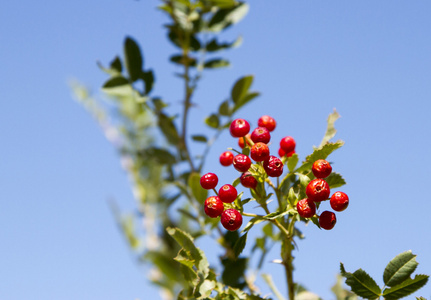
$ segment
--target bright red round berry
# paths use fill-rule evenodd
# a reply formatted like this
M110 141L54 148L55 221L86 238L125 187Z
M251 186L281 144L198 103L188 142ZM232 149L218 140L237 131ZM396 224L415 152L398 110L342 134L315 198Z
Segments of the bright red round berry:
M276 125L276 121L271 117L267 115L265 115L260 118L259 118L258 122L258 126L260 127L264 127L268 129L271 132L275 129Z
M320 159L314 162L312 166L312 171L315 177L318 178L324 178L328 177L331 173L332 172L332 168L330 164L326 160Z
M239 229L241 227L242 223L242 216L237 210L233 209L226 209L221 215L221 222L224 228L225 228L230 231L235 231Z
M264 160L263 165L264 169L269 177L279 177L283 172L283 165L282 161L278 158L272 155L268 157L268 158Z
M315 202L319 202L328 199L330 193L330 189L328 184L324 179L320 179L318 178L309 182L309 183L306 188L306 194L309 199Z
M335 213L329 211L326 211L322 212L319 218L319 223L320 227L326 230L330 230L335 226L336 222L336 217Z
M230 132L233 137L237 137L237 138L245 136L250 130L250 126L248 122L246 120L242 119L236 119L231 123L230 128Z
M282 138L280 142L280 147L286 152L284 153L288 153L294 150L295 150L296 144L295 140L292 137L288 136L283 138Z
M348 195L342 192L338 191L331 196L330 201L331 208L338 212L340 212L346 209L349 203L349 200Z
M238 193L235 187L229 184L224 184L219 190L218 195L220 199L223 203L232 203L237 197Z
M251 134L251 140L255 143L261 142L266 144L270 142L271 137L270 133L268 129L264 127L259 127L255 129L254 129Z
M205 200L204 207L205 212L209 217L214 218L215 218L221 215L224 209L224 207L223 203L218 196L211 196Z
M239 154L235 156L233 161L233 165L236 170L240 172L246 172L250 167L252 163L249 157L243 154Z
M250 155L253 160L257 162L259 161L263 161L264 160L269 156L270 152L267 144L260 142L258 142L251 147Z
M244 141L244 137L242 137L238 139L238 144L241 149L243 149L245 146ZM250 144L249 139L251 139L251 134L247 134L246 136L246 140L247 146L251 147L251 142Z
M234 157L233 153L229 151L224 151L220 156L219 160L221 165L224 166L229 166L233 163L233 159Z
M207 173L200 178L200 183L203 188L209 190L209 189L213 189L217 186L218 180L218 178L216 174L212 173Z
M297 152L294 151L296 150L290 151L292 152L287 153L281 148L279 148L278 153L280 158L284 156L289 157L290 157Z
M314 216L316 212L316 206L314 202L306 198L305 199L299 200L297 204L297 210L299 215L304 218L310 218Z
M240 181L243 186L247 188L250 188L255 189L258 183L255 177L249 172L244 172L240 177Z

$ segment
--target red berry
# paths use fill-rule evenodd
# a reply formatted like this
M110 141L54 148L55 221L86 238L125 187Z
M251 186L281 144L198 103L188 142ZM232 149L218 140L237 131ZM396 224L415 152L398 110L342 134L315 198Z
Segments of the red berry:
M230 128L230 132L233 137L237 137L237 138L245 136L250 130L250 126L248 122L246 120L242 119L236 119L231 123Z
M316 212L316 206L314 202L306 198L299 201L298 200L297 206L297 210L299 215L304 218L310 218L314 216Z
M279 157L287 156L285 157L290 157L294 154L296 153L295 150L292 151L286 154L286 152L281 148L280 147L278 151Z
M255 189L258 183L255 177L249 172L245 172L241 175L240 180L241 184L245 187Z
M244 137L242 137L238 139L238 144L241 149L243 149L245 146L244 141ZM247 134L246 137L247 146L249 146L250 148L251 145L249 141L250 138L251 140L251 134Z
M203 188L209 190L209 189L213 189L217 186L218 180L218 178L216 174L212 173L207 173L200 178L200 183Z
M226 151L221 154L219 159L222 166L230 166L233 162L233 160L234 156L232 152Z
M329 211L326 211L322 212L319 218L319 224L321 228L328 230L330 230L335 226L336 222L336 217L335 213Z
M243 154L239 154L235 156L233 161L233 165L236 170L240 172L246 172L250 167L252 163L249 157Z
M271 117L267 115L265 115L260 118L259 118L258 122L258 126L260 127L264 127L268 129L271 132L275 129L276 125L276 121Z
M221 222L224 228L225 228L230 231L235 231L241 227L242 223L242 216L237 210L233 209L226 209L221 215Z
M286 152L284 153L288 153L294 150L295 150L296 144L295 140L292 137L288 136L283 138L282 138L280 142L280 147Z
M264 127L259 127L255 129L254 129L252 133L251 134L251 140L255 143L261 142L266 144L270 142L271 137L270 133L268 129Z
M312 166L312 171L315 177L318 178L324 178L328 177L331 173L332 172L332 168L330 164L326 160L320 159L314 162Z
M224 184L219 190L218 195L220 199L223 203L232 203L236 199L238 194L236 188L233 186L229 184Z
M282 161L278 158L272 155L263 161L263 166L268 176L273 177L279 177L283 172L283 165Z
M329 197L330 191L330 189L328 184L324 179L320 179L318 178L313 180L307 185L306 190L306 194L309 199L315 202L319 202L325 200Z
M266 159L269 156L270 152L267 144L260 142L258 142L251 147L250 155L253 160L259 162L257 161L262 161Z
M209 217L214 218L215 218L221 215L224 209L224 207L223 203L218 196L211 196L205 200L204 208L205 212Z
M338 212L340 212L346 209L349 203L349 200L348 195L342 192L338 191L331 196L330 201L331 208Z

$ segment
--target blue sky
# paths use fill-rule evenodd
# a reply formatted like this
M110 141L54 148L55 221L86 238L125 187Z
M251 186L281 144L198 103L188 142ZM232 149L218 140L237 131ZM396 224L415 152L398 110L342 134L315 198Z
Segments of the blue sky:
M239 77L248 74L255 74L254 89L263 94L241 113L254 124L262 114L271 115L279 122L273 140L290 134L297 140L297 151L302 159L319 143L325 129L327 116L335 107L342 117L336 124L339 138L347 144L331 156L336 171L342 173L349 184L341 189L350 195L351 202L348 210L338 215L338 223L332 231L320 231L312 225L303 229L307 239L299 242L299 251L295 254L296 280L326 299L333 299L329 290L334 281L341 260L349 271L362 267L381 283L385 264L398 253L412 248L420 264L417 273L431 274L431 244L429 238L430 184L431 78L431 3L427 1L274 1L250 1L251 11L244 21L223 36L229 41L241 34L245 40L241 47L225 53L232 63L230 68L206 73L194 99L198 105L193 111L190 122L200 122L228 95L233 82ZM96 123L72 97L67 82L74 77L91 87L97 96L106 76L96 67L96 60L106 64L117 54L121 54L123 38L131 35L142 45L146 66L155 69L157 79L155 92L173 103L173 110L178 109L182 85L172 74L177 70L166 60L174 50L165 39L163 15L154 9L159 1L45 1L41 3L25 0L20 2L4 1L0 2L0 135L3 145L0 149L0 297L5 300L26 299L146 299L150 295L157 300L157 292L145 279L145 269L137 265L115 224L107 203L107 199L115 199L124 210L134 209L134 202L127 177L112 146L106 141ZM235 142L225 133L211 152L207 170L222 174L230 181L235 175L217 164L218 154ZM268 263L264 271L272 273L283 292L283 273L280 267ZM431 283L416 296L431 297ZM274 251L268 260L279 257Z

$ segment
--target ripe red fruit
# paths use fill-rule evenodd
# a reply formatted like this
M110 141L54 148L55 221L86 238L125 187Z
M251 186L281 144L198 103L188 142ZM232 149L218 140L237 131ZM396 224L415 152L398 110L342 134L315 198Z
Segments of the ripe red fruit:
M263 166L268 176L273 177L279 177L283 172L283 165L282 161L278 158L272 155L263 161Z
M329 197L330 191L330 189L328 183L323 179L318 178L313 180L307 185L306 190L306 194L309 199L315 202L319 202L325 200Z
M223 203L232 203L236 199L238 194L236 188L233 186L229 184L224 184L219 190L218 195L220 199Z
M297 210L299 215L304 218L310 218L314 216L316 212L316 206L314 202L309 199L305 198L306 199L299 200L297 204Z
M232 152L226 151L220 155L220 156L219 160L221 165L224 166L230 166L233 162L233 160L234 156Z
M326 211L322 212L319 218L319 224L321 228L328 230L332 229L335 226L336 222L336 217L335 213L329 211Z
M270 142L271 137L270 133L268 129L264 127L258 127L252 131L251 136L251 140L255 143L261 142L266 144Z
M258 125L259 127L263 127L267 128L270 132L274 130L276 126L276 121L271 117L267 115L265 115L258 119Z
M320 159L314 162L312 166L312 171L315 177L318 178L324 178L328 177L331 173L332 172L332 168L330 164L326 160Z
M270 152L267 144L260 142L258 142L251 147L250 155L253 160L259 162L257 161L262 161L266 159L269 156Z
M238 144L241 149L243 149L245 146L244 142L244 138L242 137L238 139ZM250 148L251 144L248 139L251 139L251 134L247 134L246 137L247 146L249 146Z
M280 147L286 152L284 153L288 153L294 150L295 150L296 144L295 140L292 137L288 136L283 138L282 138L280 142Z
M209 190L209 189L213 189L217 186L218 180L218 178L216 174L212 173L207 173L200 178L200 183L203 188Z
M225 228L230 231L235 231L241 227L242 223L242 216L237 210L233 209L226 209L221 215L221 222L224 228Z
M231 123L230 128L230 132L233 137L237 137L237 138L245 136L250 130L250 126L248 122L246 120L242 119L236 119Z
M247 188L250 188L255 189L258 183L255 177L249 172L244 172L240 177L240 181L243 186Z
M236 170L240 172L246 172L250 167L252 163L249 157L243 154L239 154L235 156L233 161L233 165Z
M221 215L224 209L224 207L223 203L218 196L211 196L205 200L204 207L205 212L209 217L214 218L215 218Z
M296 153L295 150L292 151L286 154L286 152L281 148L279 148L278 153L280 158L284 156L289 157L290 157L294 154Z
M331 208L338 212L340 212L346 209L349 203L349 200L348 195L342 192L338 191L331 196L330 201Z

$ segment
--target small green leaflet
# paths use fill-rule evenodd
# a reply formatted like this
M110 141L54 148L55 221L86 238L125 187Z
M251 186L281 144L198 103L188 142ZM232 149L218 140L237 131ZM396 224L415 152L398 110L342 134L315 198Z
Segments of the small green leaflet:
M410 276L415 270L418 265L416 259L416 255L412 254L411 250L402 253L398 255L393 259L389 262L384 271L383 277L385 285L391 287L399 284L410 277Z
M336 110L334 109L333 113L332 113L328 116L327 123L327 129L319 147L319 148L326 144L330 140L336 135L336 130L334 126L335 121L339 118L340 118L340 116Z
M246 244L247 236L248 232L247 232L241 236L236 242L234 245L233 249L234 251L235 257L238 258L240 254L241 254L244 249Z
M364 270L360 269L357 270L353 273L346 272L343 264L341 262L340 265L341 275L346 278L346 284L350 286L353 292L354 292L359 296L368 299L376 299L380 297L381 293L381 289L374 280L374 279L369 276Z
M338 141L331 143L327 143L321 147L314 150L313 153L307 156L305 161L302 164L296 171L297 172L303 172L308 170L311 169L312 165L316 160L321 159L325 159L334 151L338 149L344 145L344 141Z

